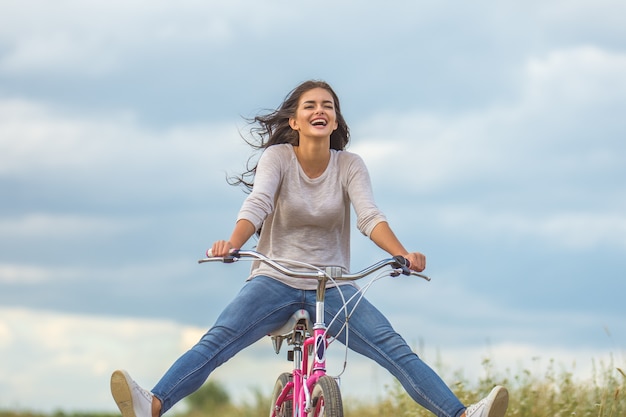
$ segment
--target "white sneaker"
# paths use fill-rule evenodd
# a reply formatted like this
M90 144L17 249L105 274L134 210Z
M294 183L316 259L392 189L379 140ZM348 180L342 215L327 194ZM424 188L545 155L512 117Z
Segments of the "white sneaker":
M123 417L152 417L152 401L153 395L148 391L140 387L129 375L125 370L116 370L111 377L111 393L121 412Z
M495 386L488 396L477 403L469 406L466 410L465 417L504 417L508 406L508 393L507 389L501 386Z

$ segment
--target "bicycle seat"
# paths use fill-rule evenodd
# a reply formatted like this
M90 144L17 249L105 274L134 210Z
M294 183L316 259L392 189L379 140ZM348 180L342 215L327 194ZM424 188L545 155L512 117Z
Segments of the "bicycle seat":
M312 329L312 325L308 311L303 309L299 309L293 313L293 314L284 325L277 329L269 333L269 336L286 336L292 333L297 324L301 322L305 325L305 330L309 331Z

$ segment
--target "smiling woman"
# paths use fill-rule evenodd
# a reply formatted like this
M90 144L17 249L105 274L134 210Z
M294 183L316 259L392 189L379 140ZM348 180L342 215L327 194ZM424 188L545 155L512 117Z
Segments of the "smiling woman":
M304 93L295 115L289 119L289 126L298 133L299 138L298 145L293 147L297 159L303 171L309 178L313 179L322 175L328 165L330 157L330 147L327 140L338 127L334 101L330 92L324 88L318 87Z
M303 112L311 112L311 108L317 105L319 110L324 110L315 117L318 125L321 121L328 124L329 112L333 117L332 132L322 128L330 138L329 149L340 151L345 150L350 138L349 128L342 114L339 100L335 92L326 82L310 80L303 83L291 91L280 107L276 110L266 115L258 115L249 121L255 124L251 130L252 137L257 137L257 141L247 141L255 150L263 150L275 144L286 143L293 145L294 149L299 148L301 140L298 129L302 127L301 124L309 124L310 120L298 120L299 115ZM231 178L230 185L243 185L251 191L257 166L253 165L239 177ZM305 93L309 96L306 103L302 102L302 111L298 113L299 97Z
M53 312L163 318L204 328L234 294L238 277L235 271L209 279L195 266L193 253L207 244L203 231L227 237L243 193L224 183L224 172L244 172L248 149L238 136L239 114L253 117L255 109L281 104L285 92L313 74L336 84L342 107L334 109L350 122L350 150L366 161L378 202L406 246L426 252L433 281L423 292L381 284L369 297L412 346L424 341L423 359L442 358L440 373L447 377L460 364L470 380L479 380L481 358L493 355L508 370L533 357L556 358L580 368L609 349L620 354L620 368L625 370L626 314L626 229L626 41L624 0L503 2L397 1L373 7L356 0L318 2L325 18L312 20L309 2L183 1L116 0L96 1L2 0L0 6L0 304L34 312L32 323L15 324L27 341L0 355L0 408L22 407L49 412L117 409L103 380L94 379L85 367L49 369L54 359L41 352L41 362L32 360L47 342L35 329ZM160 352L174 337L167 331L139 332L132 341L119 336L116 321L110 331L89 324L65 336L87 343L103 334L112 345L108 352L96 344L84 350L110 363L129 367L147 385L156 383L164 368L184 351ZM387 371L353 354L343 387L354 390L356 381L369 384ZM353 233L351 264L363 265L380 254L378 248ZM240 373L235 361L261 357L247 349L209 377ZM385 378L364 399L375 398L386 386ZM228 390L244 394L247 388L233 382ZM601 330L605 323L614 334L609 341ZM268 350L261 373L275 355ZM341 121L330 139L340 138ZM497 349L509 343L520 349ZM136 288L152 288L149 296Z
M216 241L211 247L212 257L223 257L244 246L256 231L259 235L257 251L272 259L286 259L303 264L334 267L350 272L350 249L351 207L356 214L358 230L390 255L404 257L408 268L420 273L427 266L423 253L408 251L398 239L374 201L368 170L360 156L343 150L349 141L349 130L342 116L338 99L330 85L320 81L307 81L292 91L277 111L254 119L260 142L254 147L263 151L258 163L233 182L246 186L250 192L240 210L230 238ZM124 369L115 371L111 377L111 392L124 417L159 417L181 400L199 389L216 368L246 348L284 325L296 310L306 310L310 317L316 317L318 281L285 275L262 262L254 262L247 283L198 343L176 361L151 391L143 390ZM339 314L344 308L344 300L353 300L358 292L351 281L327 282L325 310L329 317L335 317L327 333L353 350L378 363L396 377L414 401L440 417L504 417L508 403L508 390L497 385L486 398L466 408L444 382L408 345L379 310L362 297L352 308L349 330L342 329L348 318Z

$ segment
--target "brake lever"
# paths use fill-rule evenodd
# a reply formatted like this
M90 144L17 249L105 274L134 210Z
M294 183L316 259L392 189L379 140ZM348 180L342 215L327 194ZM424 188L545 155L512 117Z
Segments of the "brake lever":
M239 260L240 258L239 249L232 249L229 255L223 257L219 257L217 258L221 258L223 263L233 263ZM207 258L216 258L213 254L211 249L207 249L206 254ZM203 260L198 261L202 263Z
M233 263L239 260L240 259L239 250L240 249L234 249L232 250L231 250L229 255L224 257L223 260L224 263Z
M411 275L410 265L410 261L402 256L397 255L399 256L394 256L393 259L395 260L395 264L392 266L396 269L400 270L400 272L404 275Z

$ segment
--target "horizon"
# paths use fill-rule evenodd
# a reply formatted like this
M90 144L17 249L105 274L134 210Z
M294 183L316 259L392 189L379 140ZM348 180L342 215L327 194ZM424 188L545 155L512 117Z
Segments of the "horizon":
M626 267L626 31L622 22L626 4L616 0L584 1L436 3L393 1L380 5L323 1L315 6L280 2L136 2L7 1L0 4L0 356L0 409L17 407L41 411L116 411L108 386L111 372L122 367L149 390L172 363L199 338L243 284L248 272L246 267L196 264L213 241L228 237L245 193L227 184L224 177L243 171L251 150L241 138L247 134L246 118L278 106L290 90L306 79L323 79L334 87L352 135L348 150L360 154L368 166L378 204L407 250L424 252L431 282L403 279L380 281L368 293L368 297L432 366L451 379L458 368L474 379L481 378L483 358L492 358L496 369L541 368L551 359L575 366L577 379L591 375L594 361L611 361L626 370L625 284ZM270 390L285 361L275 356L267 341L260 341L217 370L214 376L240 401L255 387ZM391 381L382 369L352 353L344 381L345 392L374 396ZM386 255L352 227L352 269L358 270Z

